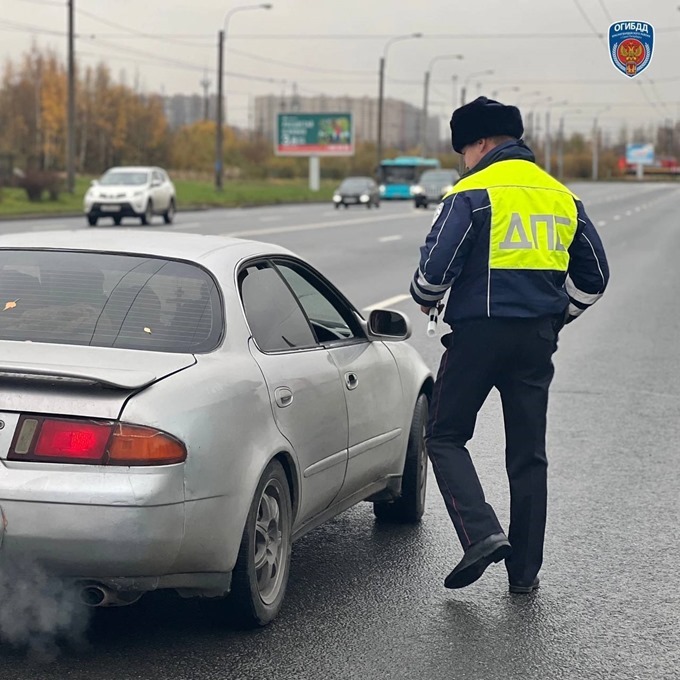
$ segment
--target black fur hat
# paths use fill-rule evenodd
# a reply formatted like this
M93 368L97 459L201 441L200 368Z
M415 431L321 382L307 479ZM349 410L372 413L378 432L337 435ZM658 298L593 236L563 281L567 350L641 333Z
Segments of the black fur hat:
M501 136L505 135L519 139L523 136L524 128L520 112L517 107L510 105L504 105L497 101L482 96L454 111L450 123L452 138L452 146L457 153L462 153L462 149L467 145L486 137Z

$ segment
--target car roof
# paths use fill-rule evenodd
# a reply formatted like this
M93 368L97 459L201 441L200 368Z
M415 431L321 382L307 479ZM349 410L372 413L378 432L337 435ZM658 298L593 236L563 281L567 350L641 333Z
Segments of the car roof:
M276 254L293 255L289 250L276 245L251 240L222 236L192 234L157 230L149 231L140 231L125 229L106 228L85 230L30 232L15 233L0 236L0 249L25 249L69 250L150 256L191 261L203 264L210 268L209 260L216 255L225 256L234 263L248 257Z
M161 170L161 168L157 166L116 166L107 169L104 174L106 174L106 172L117 171L146 172L157 170Z

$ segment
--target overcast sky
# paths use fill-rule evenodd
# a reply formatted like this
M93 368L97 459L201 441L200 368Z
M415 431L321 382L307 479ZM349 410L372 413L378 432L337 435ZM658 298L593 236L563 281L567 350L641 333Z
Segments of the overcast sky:
M625 120L634 123L680 119L680 0L496 0L272 0L272 10L236 11L229 20L225 62L229 123L246 125L253 95L291 92L295 82L301 95L324 93L330 95L377 96L379 59L391 37L420 31L424 37L393 43L387 53L386 94L422 106L424 73L434 57L461 53L464 60L442 59L433 63L430 112L447 120L466 80L469 100L480 92L488 96L498 90L498 98L544 114L547 97L552 97L554 120L564 115L567 129L589 130L597 113L604 128L617 129ZM258 3L236 0L75 0L78 59L90 64L106 60L117 79L125 69L130 86L136 81L144 91L167 93L200 93L204 70L215 91L217 33L230 9ZM66 0L0 0L0 57L16 59L34 42L66 52ZM620 20L650 21L657 33L653 60L647 70L635 79L626 78L612 66L605 38L610 22ZM472 75L491 69L494 75Z

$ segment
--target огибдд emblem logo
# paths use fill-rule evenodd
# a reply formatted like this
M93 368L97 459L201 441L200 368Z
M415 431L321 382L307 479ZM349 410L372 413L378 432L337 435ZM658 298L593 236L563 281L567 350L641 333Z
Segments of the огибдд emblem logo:
M631 78L638 75L648 67L652 58L654 43L654 30L652 25L646 22L638 21L620 21L612 24L609 28L609 52L614 66L622 73Z

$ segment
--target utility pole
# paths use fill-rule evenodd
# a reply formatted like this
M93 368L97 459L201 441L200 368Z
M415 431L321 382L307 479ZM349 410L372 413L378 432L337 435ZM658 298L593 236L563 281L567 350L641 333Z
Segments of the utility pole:
M222 191L223 185L223 173L222 169L223 163L223 61L224 39L224 30L220 30L218 34L218 57L217 96L216 129L216 152L215 175L215 186L218 191Z
M595 117L593 123L593 141L592 143L593 147L592 158L592 180L598 180L599 158L599 135L597 117Z
M421 148L421 156L427 156L427 131L428 101L430 76L430 72L429 70L425 72L424 81L424 87L423 104L421 116L420 142Z
M74 36L74 0L68 0L68 73L67 138L67 156L66 160L67 172L67 189L69 193L73 194L75 190L75 59Z
M379 64L379 89L378 110L377 133L377 154L376 165L379 169L382 159L383 131L383 107L384 85L385 57L381 56Z
M203 119L207 121L209 118L209 88L211 83L206 74L200 82L201 87L203 88L204 96L204 110Z

